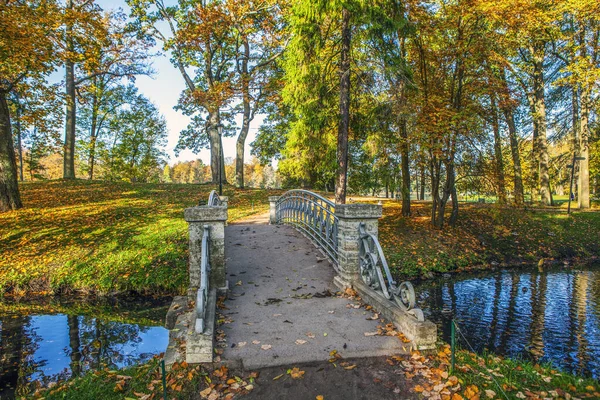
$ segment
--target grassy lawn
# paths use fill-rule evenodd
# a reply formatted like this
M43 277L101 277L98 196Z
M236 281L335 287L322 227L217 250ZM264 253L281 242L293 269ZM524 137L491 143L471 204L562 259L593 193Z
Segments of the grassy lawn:
M29 294L34 293L43 294L79 292L104 293L134 290L144 294L183 294L187 285L187 224L183 219L183 210L207 198L213 185L141 184L77 181L50 181L23 184L21 188L25 208L15 212L0 214L0 293ZM429 222L430 204L416 201L412 206L413 215L408 218L402 217L400 202L384 201L384 216L380 221L380 240L389 263L396 274L411 277L439 272L488 267L492 264L537 263L540 259L591 258L600 254L600 212L574 213L571 217L555 210L531 210L503 208L488 204L461 204L458 225L439 231L432 228ZM268 196L282 192L257 189L237 190L227 185L224 194L229 196L229 220L233 221L268 209Z
M52 181L46 182L27 183L21 186L24 208L15 212L0 214L0 293L66 293L76 291L104 293L133 290L146 294L165 293L174 294L184 292L187 285L187 224L183 218L183 209L197 204L199 200L207 200L209 192L215 187L208 185L140 184L75 181ZM264 190L238 190L227 186L223 194L229 196L229 221L268 210L268 192Z
M485 268L491 265L512 265L537 263L540 259L551 260L577 259L588 260L600 254L600 212L573 213L570 217L565 213L554 210L535 210L504 208L493 205L461 204L457 226L438 230L433 229L430 224L431 204L418 202L411 205L412 215L409 219L401 216L401 203L389 201L383 203L383 217L380 221L380 240L389 264L396 274L412 277L434 272L441 272Z

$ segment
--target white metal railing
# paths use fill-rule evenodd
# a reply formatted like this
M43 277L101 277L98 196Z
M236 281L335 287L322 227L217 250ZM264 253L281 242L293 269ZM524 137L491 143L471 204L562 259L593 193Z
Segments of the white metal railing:
M201 247L201 259L200 282L200 286L197 293L196 308L197 313L195 327L196 332L200 333L204 332L205 326L206 313L209 291L209 285L210 263L209 250L210 230L208 225L204 225Z
M276 222L289 224L294 226L304 233L320 247L331 259L336 264L338 264L338 219L335 215L335 204L329 200L315 193L304 190L291 190L281 195L276 204Z
M215 190L212 190L209 195L209 197L207 205L210 206L222 206L223 204L220 197Z
M412 284L408 281L402 282L399 286L393 278L381 246L376 235L366 231L365 223L361 223L359 230L360 237L359 242L360 275L366 285L377 291L381 292L387 299L395 301L397 305L420 321L424 321L424 316L421 309L415 308L416 298L414 289Z

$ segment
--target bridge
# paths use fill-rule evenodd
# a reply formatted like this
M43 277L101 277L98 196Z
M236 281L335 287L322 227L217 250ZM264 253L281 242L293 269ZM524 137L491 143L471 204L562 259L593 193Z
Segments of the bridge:
M422 311L415 306L415 292L410 282L397 283L393 278L378 239L378 220L382 214L381 204L351 204L337 205L320 195L304 190L291 190L280 196L269 197L270 215L243 223L227 225L228 199L212 192L206 204L186 209L184 216L189 225L190 251L189 265L190 285L187 296L175 298L167 317L167 326L170 330L170 344L165 357L167 362L209 363L217 362L248 369L326 360L338 351L348 358L407 353L412 349L433 349L437 338L436 325L424 319Z

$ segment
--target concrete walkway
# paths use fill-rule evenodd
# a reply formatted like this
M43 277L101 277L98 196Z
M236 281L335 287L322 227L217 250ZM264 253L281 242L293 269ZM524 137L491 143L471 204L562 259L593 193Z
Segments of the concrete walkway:
M368 319L374 315L349 299L337 297L332 282L335 275L334 269L311 242L291 227L261 224L253 221L253 224L235 224L226 227L226 262L230 291L225 303L226 308L218 311L225 315L226 322L219 327L225 333L226 341L222 357L223 361L248 369L260 368L328 360L332 350L336 350L345 358L374 356L405 353L405 345L396 337L364 335L376 331L380 321Z

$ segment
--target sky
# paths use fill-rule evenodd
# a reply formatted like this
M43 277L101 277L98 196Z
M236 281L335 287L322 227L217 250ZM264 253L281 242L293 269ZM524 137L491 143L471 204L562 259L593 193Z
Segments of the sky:
M182 151L179 155L175 156L174 149L178 141L179 133L189 124L190 118L174 109L180 94L186 87L180 72L169 62L168 54L154 57L153 68L156 72L152 77L142 76L137 77L135 84L141 92L155 104L166 119L169 133L166 151L169 156L169 164L173 164L178 161L185 161L194 160L199 158L206 164L210 164L210 153L208 149L196 154L189 150ZM250 144L254 140L264 116L258 114L251 124L245 147L245 162L250 161ZM106 10L122 8L129 15L129 9L124 0L97 0L96 3ZM223 138L224 152L225 158L235 158L235 146L237 137ZM236 119L237 127L241 126L241 116ZM158 52L162 49L157 47L154 52Z

